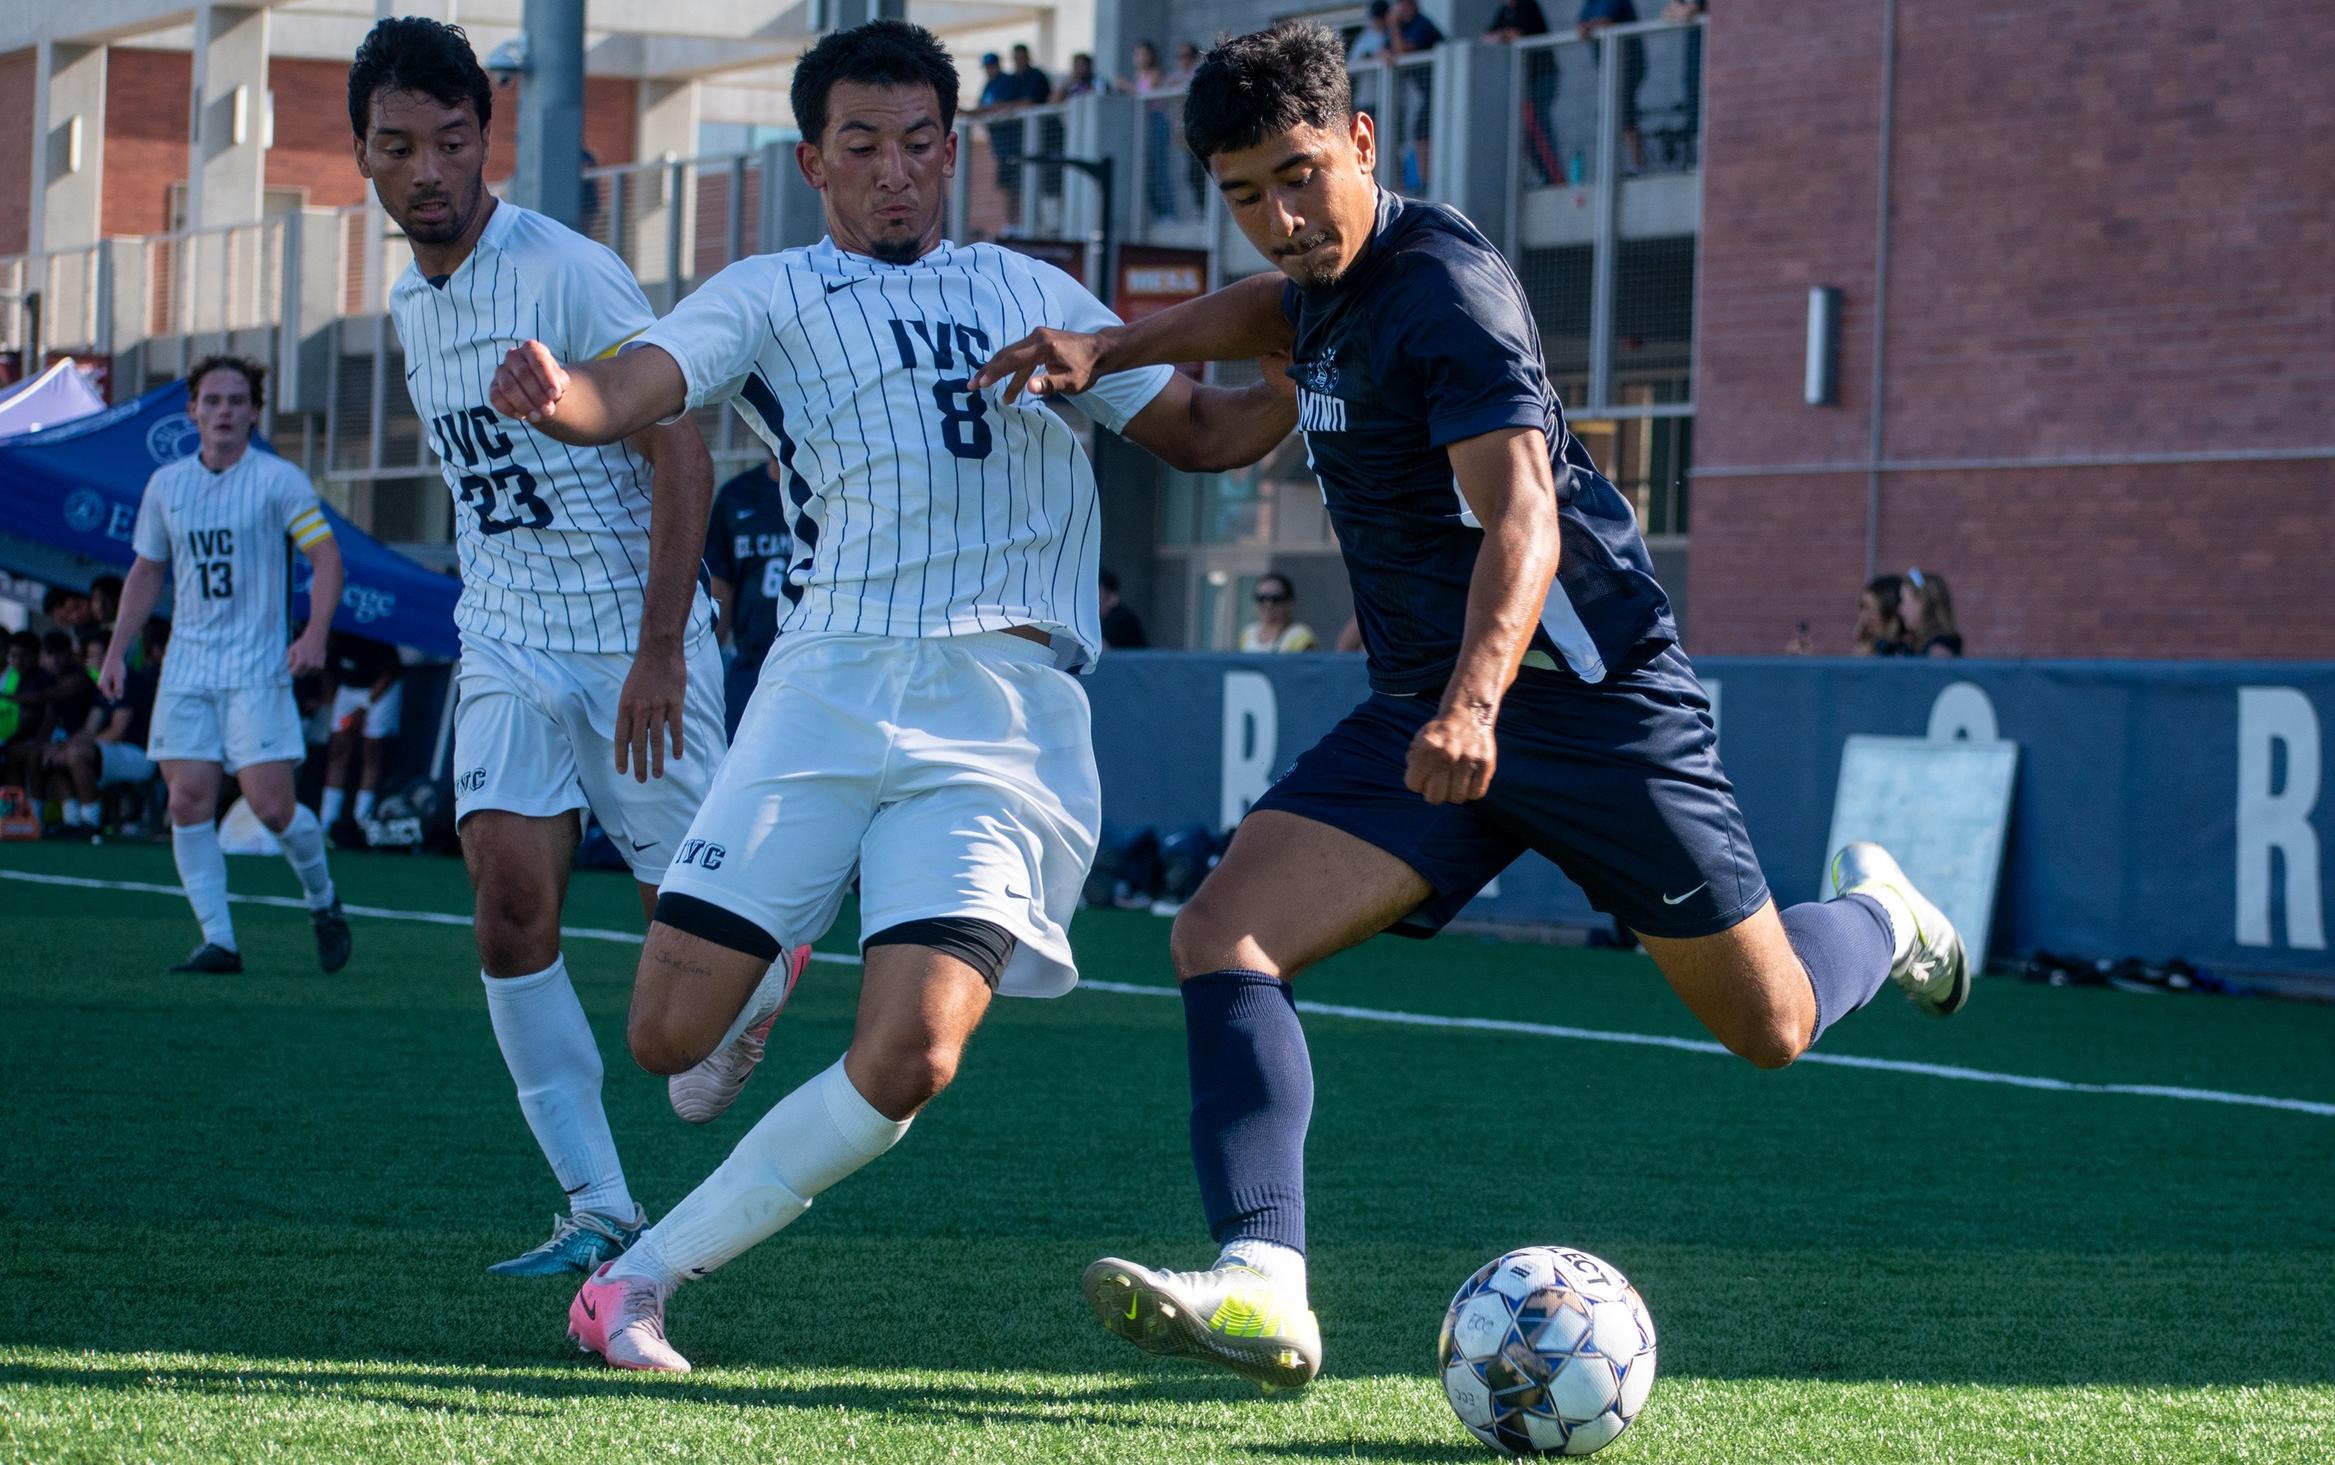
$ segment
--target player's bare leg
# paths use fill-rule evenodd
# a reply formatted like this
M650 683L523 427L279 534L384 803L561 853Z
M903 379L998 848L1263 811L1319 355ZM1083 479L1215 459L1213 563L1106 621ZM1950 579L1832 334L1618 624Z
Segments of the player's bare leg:
M991 1002L990 977L953 955L918 945L875 945L868 947L854 1036L844 1058L789 1094L747 1133L723 1164L621 1258L592 1275L570 1306L570 1336L581 1347L622 1368L683 1373L690 1365L666 1340L664 1304L681 1281L699 1279L800 1217L819 1194L887 1151L904 1134L915 1114L954 1079L963 1051Z
M501 1275L534 1276L593 1269L632 1243L646 1219L629 1193L601 1099L603 1068L599 1050L560 954L559 919L578 829L575 812L537 818L499 810L482 810L465 817L461 827L464 855L476 893L474 924L490 1016L529 1127L571 1203L571 1214L555 1219L550 1240L489 1270Z
M708 1123L728 1110L761 1060L770 1032L809 959L809 947L800 946L777 963L653 920L636 977L628 1024L628 1044L637 1063L650 1072L668 1075L669 1102L678 1116L693 1123Z
M236 774L245 799L262 824L277 836L286 859L302 885L311 920L321 969L329 973L339 971L349 961L352 945L350 931L329 873L323 827L314 813L296 801L292 762L273 761L244 767Z
M164 759L158 762L167 787L174 860L184 889L202 929L202 942L185 960L170 969L174 973L231 974L243 971L228 905L226 863L216 833L217 797L223 771L218 763L199 760Z
M1389 853L1326 824L1282 811L1262 810L1244 820L1224 859L1176 919L1170 945L1185 1004L1193 1103L1191 1128L1195 1167L1210 1228L1222 1250L1214 1266L1198 1272L1159 1271L1121 1258L1104 1258L1088 1267L1081 1284L1090 1307L1106 1328L1150 1353L1189 1358L1230 1369L1269 1388L1303 1386L1322 1362L1318 1325L1305 1300L1302 1148L1311 1111L1312 1075L1288 982L1297 972L1384 929L1431 893L1421 874Z
M1818 1020L1816 997L1807 973L1792 946L1771 899L1736 927L1713 935L1689 939L1639 938L1668 982L1698 1020L1732 1052L1761 1068L1783 1067L1805 1051L1816 1035Z

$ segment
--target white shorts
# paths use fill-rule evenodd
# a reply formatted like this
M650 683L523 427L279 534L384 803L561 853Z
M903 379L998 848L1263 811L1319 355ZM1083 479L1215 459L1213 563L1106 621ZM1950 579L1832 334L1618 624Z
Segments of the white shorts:
M393 685L378 702L371 701L371 688L343 686L337 690L331 710L331 727L336 732L349 725L352 718L361 717L362 737L368 740L386 739L397 735L401 727L402 693L403 683Z
M721 665L713 635L702 630L688 643L682 757L666 756L663 776L639 783L631 771L616 773L614 758L615 721L632 655L550 651L465 636L456 681L455 757L457 822L485 809L541 818L589 807L624 855L638 881L658 883L706 793L725 746Z
M117 740L97 742L101 760L98 782L100 788L143 782L151 778L156 771L154 763L146 750Z
M824 935L858 869L862 939L915 919L977 916L1013 932L1019 943L997 986L1001 994L1059 996L1077 983L1067 932L1099 840L1100 800L1088 700L1078 680L1055 668L1049 648L1002 632L925 639L798 631L775 644L741 720L736 741L661 888L695 897L749 921L790 949Z
M300 763L307 749L292 688L285 683L214 689L161 687L155 700L146 752L153 761L182 760L218 763L231 775L248 766L272 762Z

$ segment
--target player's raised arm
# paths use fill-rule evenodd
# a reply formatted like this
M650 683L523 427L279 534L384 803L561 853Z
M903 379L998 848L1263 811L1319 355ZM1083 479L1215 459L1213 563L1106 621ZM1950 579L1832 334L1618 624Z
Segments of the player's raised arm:
M1536 428L1505 428L1450 444L1448 452L1459 491L1482 528L1483 538L1471 577L1461 647L1436 718L1420 730L1409 751L1405 783L1431 803L1458 803L1482 798L1489 790L1496 763L1494 731L1500 705L1529 647L1558 567L1560 539L1558 507L1546 436Z
M1093 333L1042 328L998 352L970 381L976 391L1010 378L1004 401L1011 402L1025 388L1036 396L1066 396L1085 391L1103 376L1151 365L1247 359L1289 350L1295 334L1281 304L1286 278L1277 271L1252 277L1131 324L1115 325Z
M637 782L663 777L668 745L673 758L683 757L688 625L697 570L701 562L713 492L713 467L695 422L686 418L632 434L627 444L651 463L652 483L649 561L638 647L620 696L613 751L617 773L631 772ZM672 359L652 346L626 354Z
M1247 466L1263 459L1296 428L1298 416L1294 387L1287 374L1288 357L1276 354L1259 357L1263 379L1242 389L1206 386L1176 372L1148 405L1125 424L1121 435L1155 454L1170 466L1186 472L1219 472Z
M576 446L599 446L626 439L684 411L687 387L679 366L664 350L648 345L585 363L563 364L543 342L528 340L509 351L490 385L489 404L502 416L525 422L547 437Z

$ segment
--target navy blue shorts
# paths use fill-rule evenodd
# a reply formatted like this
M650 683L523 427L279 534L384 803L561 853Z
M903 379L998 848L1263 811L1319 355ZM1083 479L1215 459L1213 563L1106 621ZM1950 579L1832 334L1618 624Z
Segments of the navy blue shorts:
M1402 935L1427 936L1444 926L1493 878L1527 850L1546 856L1587 893L1592 905L1646 936L1688 939L1729 929L1756 911L1769 894L1729 783L1719 762L1708 700L1683 653L1674 647L1597 685L1527 669L1505 697L1497 728L1497 766L1488 796L1465 805L1431 805L1404 785L1407 756L1416 733L1436 715L1437 699L1374 693L1301 758L1254 806L1295 814L1352 834L1408 863L1433 887L1429 898L1392 928Z

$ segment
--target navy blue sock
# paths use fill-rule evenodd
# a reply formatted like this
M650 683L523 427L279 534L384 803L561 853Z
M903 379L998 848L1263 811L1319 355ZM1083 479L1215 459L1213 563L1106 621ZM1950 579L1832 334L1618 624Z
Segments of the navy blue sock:
M1220 1244L1248 1237L1304 1251L1303 1149L1314 1095L1310 1061L1290 984L1264 973L1235 969L1206 974L1180 983L1186 1018L1192 1106L1190 1132L1195 1170L1210 1231Z
M1865 1005L1888 980L1894 949L1891 925L1882 905L1868 895L1851 895L1827 901L1805 903L1783 910L1781 919L1792 947L1802 962L1814 990L1818 1013L1813 1043L1837 1020Z

